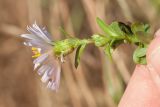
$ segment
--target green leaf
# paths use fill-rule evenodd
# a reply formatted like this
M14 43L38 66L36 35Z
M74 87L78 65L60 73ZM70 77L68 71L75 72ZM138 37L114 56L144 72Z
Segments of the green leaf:
M118 22L120 29L127 35L132 35L133 33L130 26L125 24L126 23L120 22Z
M112 59L112 53L115 48L122 43L123 43L123 40L118 40L114 39L112 40L105 46L104 51L107 56L111 59Z
M110 29L112 29L114 33L115 31L115 34L119 37L124 37L124 33L121 29L118 22L113 22L109 25Z
M143 64L143 65L147 64L146 57L144 57L138 58L133 56L134 62L137 64Z
M134 34L136 39L138 39L134 42L139 42L137 41L144 43L145 44L149 44L150 42L153 38L153 37L150 33L150 26L148 24L140 23L136 22L138 23L134 23L131 25L131 29Z
M92 40L93 39L96 46L101 47L105 45L105 43L106 45L109 40L106 36L96 34L92 36Z
M140 23L136 22L138 23L134 23L131 25L131 29L134 34L137 32L139 32L139 31L148 33L150 29L150 26L148 24Z
M140 60L140 64L144 64L143 65L147 64L146 57L141 57Z
M136 32L135 35L137 39L143 43L148 44L150 43L153 38L154 37L150 34L145 32L138 31L140 32Z
M111 46L109 45L111 44L107 44L105 47L104 51L107 56L111 59L112 59L112 52L113 50Z
M53 50L55 55L57 56L61 56L63 54L65 56L69 54L74 51L74 49L78 47L81 43L81 41L77 38L67 38L69 39L65 39L60 41L55 41L54 44Z
M110 42L110 47L111 45L112 49L114 49L121 44L124 43L124 40L120 40L112 39Z
M75 58L75 67L77 68L79 64L80 60L80 57L85 48L86 44L87 43L85 43L81 45L77 48Z
M138 47L135 51L135 55L138 57L142 57L146 55L147 48L140 48Z
M136 64L146 64L146 54L147 48L144 48L138 47L135 51L133 55L133 59Z
M113 22L113 23L109 25L105 24L105 22L99 18L97 18L97 22L100 28L107 34L111 37L119 38L123 38L124 36L124 35L120 28L119 27L118 22Z
M105 22L99 18L96 19L99 26L104 32L110 36L113 36L111 35L116 36L112 30L110 29L109 25L105 24Z

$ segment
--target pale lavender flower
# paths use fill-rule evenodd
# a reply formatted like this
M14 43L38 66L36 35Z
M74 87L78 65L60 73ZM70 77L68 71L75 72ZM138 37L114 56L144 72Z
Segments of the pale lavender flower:
M53 90L57 90L59 88L60 78L60 71L61 73L60 65L57 59L55 58L53 50L53 42L50 35L46 30L47 29L39 27L35 22L32 26L27 26L27 30L31 33L29 34L22 34L21 37L25 38L24 46L25 45L31 47L33 54L32 58L33 57L34 58L33 62L34 66L34 70L37 70L37 73L41 76L42 76L41 80L43 83L47 83L47 87Z

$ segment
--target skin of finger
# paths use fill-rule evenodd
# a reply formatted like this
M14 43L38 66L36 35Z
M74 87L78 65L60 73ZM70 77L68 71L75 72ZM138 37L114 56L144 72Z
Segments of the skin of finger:
M142 107L146 106L153 107L160 107L159 103L160 101L159 102L160 81L159 75L160 69L159 63L160 65L160 63L158 59L160 58L159 50L160 42L160 30L158 30L155 34L155 38L151 43L147 51L147 66L144 66L142 71L142 67L138 66L137 66L126 90L120 102L119 107L131 107L138 106ZM144 88L143 84L148 84L144 86L148 86L147 87L145 91L143 91L143 95L139 89L141 90L145 89ZM140 87L137 87L133 85L136 84L136 81L138 84L142 84L143 85L137 85ZM132 90L134 90L134 94L133 95ZM154 98L151 97L155 96L154 97ZM139 97L140 99L140 100L138 99ZM149 81L151 82L146 82ZM136 89L134 88L136 87ZM142 72L139 72L140 71ZM138 77L139 76L141 77ZM142 82L139 82L140 81ZM137 90L139 91L136 91ZM141 101L142 100L144 101Z
M152 79L152 78L149 71L147 67L143 65L137 65L134 72L126 89L124 95L123 95L119 104L118 107L160 107L160 94L157 87Z
M156 84L159 89L160 92L160 30L158 30L155 34L155 38L151 43L148 48L147 53L147 57L146 55L147 61L147 65L153 80Z
M147 60L147 64L151 65L157 72L159 76L160 74L160 31L158 31L158 34L156 33L157 36L156 37L151 43L148 48L147 53L147 58L146 56Z

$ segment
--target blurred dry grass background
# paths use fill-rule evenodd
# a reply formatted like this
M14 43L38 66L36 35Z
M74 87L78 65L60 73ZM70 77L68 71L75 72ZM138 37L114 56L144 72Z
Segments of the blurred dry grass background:
M97 25L95 20L97 16L109 23L115 20L126 22L140 21L150 23L152 27L152 31L155 31L160 25L159 15L160 15L160 0L87 0L0 0L0 107L116 107L120 99L129 80L135 65L132 60L132 53L134 49L134 46L122 45L117 49L115 51L113 56L115 60L111 61L105 57L101 49L98 49L91 45L89 45L82 56L80 65L77 71L74 67L74 59L72 54L66 58L67 62L62 65L62 75L60 88L57 94L45 88L45 85L40 82L40 77L33 70L31 55L31 52L27 48L22 45L23 40L17 36L26 32L26 26L32 24L36 20L38 24L46 26L53 36L55 40L64 39L64 35L60 34L59 27L62 26L68 32L73 35L75 35L80 38L86 38L97 32L101 32Z

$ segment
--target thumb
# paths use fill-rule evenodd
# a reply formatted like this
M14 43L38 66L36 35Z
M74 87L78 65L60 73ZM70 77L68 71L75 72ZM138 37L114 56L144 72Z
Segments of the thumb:
M160 107L160 30L156 32L155 36L156 36L149 46L147 52L147 57L146 55L147 61L147 65L137 65L135 70L131 78L123 96L122 97L118 107Z
M150 76L151 75L153 80L155 83L155 84L160 91L160 28L155 34L155 38L151 43L148 48L147 53L147 57L146 55L147 61L147 68L148 68L150 72Z
M160 28L155 34L155 38L151 43L148 48L147 53L147 58L146 56L147 60L147 64L152 66L156 71L159 71L157 72L160 76Z

